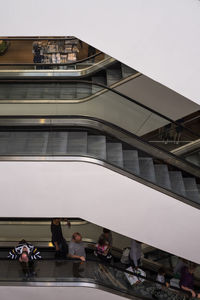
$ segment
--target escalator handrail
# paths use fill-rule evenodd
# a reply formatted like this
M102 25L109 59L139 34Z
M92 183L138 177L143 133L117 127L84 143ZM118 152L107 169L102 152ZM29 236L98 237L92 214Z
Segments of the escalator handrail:
M126 273L133 276L136 276L142 279L146 280L155 284L158 284L162 286L165 286L165 283L162 283L151 278L143 276L133 271L130 271L114 265L107 262L95 259L87 258L86 261L94 263L98 263L105 266L110 268L115 269L124 273ZM80 262L80 260L71 258L61 258L63 259L59 259L59 263L60 262L68 261L76 263ZM188 295L188 293L181 289L173 286L170 286L170 289L173 289L174 291L178 291L184 294ZM54 258L40 258L42 259L38 259L38 261L58 261ZM4 258L0 258L1 261L17 261L15 260L11 260L10 258L6 257ZM1 278L0 281L1 283Z
M3 36L5 37L0 36L0 40L7 41L26 41L26 40L30 41L34 41L49 40L53 41L68 40L76 40L79 39L73 36L59 36L55 37L39 36L24 37L22 36L9 36L11 37Z
M199 138L200 138L200 134L198 134L190 129L185 127L185 126L180 124L176 121L175 121L159 112L151 108L150 108L134 99L120 92L115 89L99 83L95 83L91 81L85 80L80 80L74 79L76 80L68 79L52 79L40 80L36 79L32 80L28 79L24 79L18 78L20 79L0 79L0 84L1 82L6 83L20 83L18 82L27 83L48 83L46 82L53 83L80 83L87 84L92 86L94 85L100 87L101 87L105 90L106 90L110 91L131 102L136 104L141 107L162 118L174 124L178 127L180 127L194 135ZM66 99L66 103L67 105L67 101Z
M94 54L85 58L78 60L74 62L62 63L31 63L0 63L0 67L3 66L37 66L63 66L76 65L87 61L101 55L101 54L105 54L104 53L100 51L100 52Z

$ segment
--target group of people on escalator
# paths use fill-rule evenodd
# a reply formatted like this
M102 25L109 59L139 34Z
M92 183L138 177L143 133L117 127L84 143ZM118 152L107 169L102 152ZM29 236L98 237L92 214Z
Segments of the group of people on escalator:
M68 245L63 235L61 224L61 219L57 218L53 218L51 224L52 242L55 248L55 259L63 259L68 258L82 261L82 262L86 261L86 253L84 244L82 241L82 235L78 232L73 233L71 240ZM36 275L34 268L34 260L41 259L41 255L37 248L33 245L22 239L17 246L9 252L9 258L14 260L18 259L22 267L23 272L26 278ZM112 234L110 230L103 228L103 233L99 236L98 242L95 246L94 251L94 255L104 262L110 262L112 259L111 251L112 243ZM66 221L68 226L71 227L70 222L66 219L62 220Z
M51 224L52 242L55 247L56 252L55 253L55 258L66 258L66 256L73 259L80 259L81 261L85 261L86 259L86 254L83 242L82 241L82 237L80 233L76 232L72 235L72 238L68 246L68 244L63 236L60 220L61 222L61 219L53 219ZM110 251L112 246L112 235L111 231L105 228L103 228L103 233L101 234L95 247L94 254L100 258L101 259L108 262L112 259L112 256ZM65 220L70 228L71 225L70 223L66 218Z
M54 218L51 223L52 242L55 248L55 258L58 259L69 258L81 262L79 263L74 263L74 276L79 278L79 271L80 263L85 262L86 260L86 253L84 243L83 244L81 234L78 232L73 233L71 240L68 245L62 233L61 221L62 219ZM33 245L24 240L19 242L18 246L11 250L8 257L19 261L21 265L25 277L28 278L36 275L34 268L34 261L42 258L38 249ZM135 275L126 274L128 280L131 285L137 284L143 282L146 275L140 268L141 264L142 250L142 243L136 240L132 240L130 249L125 251L120 261L125 264L130 264L126 271L134 272ZM189 293L194 298L200 298L200 292L199 294L194 291L194 278L193 274L195 270L195 265L180 259L179 263L174 271L179 277L179 285L181 289ZM97 243L94 248L94 255L102 261L109 263L113 260L111 252L113 240L111 231L103 227L103 231L99 238ZM169 282L165 276L165 271L162 267L158 272L156 280L158 290L169 287ZM67 219L63 219L66 221L68 226L71 227L70 223Z

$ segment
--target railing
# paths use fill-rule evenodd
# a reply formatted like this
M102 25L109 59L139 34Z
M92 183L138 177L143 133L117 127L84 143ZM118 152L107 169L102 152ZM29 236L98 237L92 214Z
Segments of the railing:
M81 59L75 61L71 61L64 63L12 63L14 62L9 63L0 63L0 71L2 70L7 71L11 71L11 69L16 70L22 71L23 70L27 71L30 70L41 70L45 71L46 70L50 71L61 70L66 70L71 69L69 70L84 69L93 66L103 60L108 59L108 55L107 57L103 52L97 50L97 53ZM34 41L32 42L41 41L74 41L79 40L74 37L34 37L27 38L13 37L7 38L3 37L5 38L0 38L0 40L9 41ZM68 54L66 53L68 52L64 53L62 54ZM79 42L82 44L82 41ZM0 61L1 62L1 58Z
M79 65L85 63L86 65L86 66L95 64L96 63L94 60L95 58L100 56L101 55L102 55L102 59L101 60L105 59L105 55L103 52L99 52L95 54L82 59L78 60L74 62L60 63L0 63L0 70L4 67L32 67L35 69L45 69L46 66L48 70L49 69L56 67L61 67L60 69L63 67L69 67L67 66L74 67L74 69L77 69L77 66L81 67Z
M16 284L24 285L35 286L39 283L42 286L83 286L103 289L116 294L125 296L129 298L136 297L144 299L150 299L158 293L164 297L176 297L176 299L182 300L189 295L178 288L171 286L170 289L162 289L163 284L157 282L151 278L142 276L136 272L132 272L116 266L105 263L100 260L87 259L87 261L83 263L77 260L68 260L70 259L56 261L55 259L44 259L37 262L35 269L37 276L31 277L24 281L23 274L19 277L20 265L18 261L0 260L1 269L0 278L0 285L18 285ZM128 277L130 276L136 276L140 283L133 285L129 284Z
M143 156L149 157L157 163L166 164L172 170L184 170L186 176L196 178L199 174L199 169L178 157L151 145L135 135L129 133L107 122L88 117L82 118L77 116L63 119L38 119L38 122L34 119L31 126L31 119L21 119L18 124L16 118L15 123L8 119L0 120L1 129L0 134L0 160L37 160L44 159L70 161L83 161L102 165L124 175L129 177L186 203L198 208L200 203L200 197L194 198L193 194L190 190L190 193L179 192L171 186L165 186L158 182L156 178L152 178L148 177L136 168L131 168L128 163L124 164L123 157L121 161L110 160L104 152L93 151L81 146L77 147L74 151L66 148L70 141L66 130L71 126L75 128L78 126L80 132L80 126L83 126L83 137L87 146L87 134L88 130L84 129L89 127L94 128L100 132L104 132L108 135L115 136L116 141L124 143L122 149L136 150L138 149L143 152ZM139 165L139 156L135 161ZM187 172L191 171L192 176ZM57 125L60 130L57 131ZM74 142L72 137L71 143ZM27 128L27 123L29 127ZM129 145L127 149L127 144Z

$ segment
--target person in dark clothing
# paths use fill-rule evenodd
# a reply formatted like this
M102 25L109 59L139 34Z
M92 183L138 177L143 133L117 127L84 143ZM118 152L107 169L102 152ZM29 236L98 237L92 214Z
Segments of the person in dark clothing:
M194 290L194 276L193 274L195 270L195 265L192 263L191 262L188 266L184 266L182 269L181 274L180 284L180 288L185 291L190 292L193 298L200 298L200 292L198 295Z
M24 240L23 240L19 242L18 246L13 249L9 252L8 258L14 260L18 259L21 265L22 269L23 272L26 278L36 275L36 274L34 270L34 261L41 258L40 252L38 250L35 246L29 243Z
M56 218L52 220L51 224L52 242L56 249L55 258L66 258L66 257L68 253L68 246L66 241L64 238L62 233L61 220L60 218ZM66 219L63 219L68 222L67 223L69 227L71 226L70 222Z

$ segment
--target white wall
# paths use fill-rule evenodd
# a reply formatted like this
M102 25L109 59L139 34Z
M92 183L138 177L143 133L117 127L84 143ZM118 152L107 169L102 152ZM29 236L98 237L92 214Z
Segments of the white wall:
M0 176L1 204L0 217L53 217L57 216L78 217L85 219L98 225L107 227L119 233L139 240L145 243L174 254L196 262L200 263L199 251L200 247L199 231L200 225L200 211L192 207L130 179L103 167L85 162L55 162L42 161L40 162L22 162L0 162Z
M126 298L115 295L108 292L103 291L92 288L82 287L38 287L8 286L10 287L4 286L0 286L1 300L8 300L12 299L19 300L23 299L36 300L34 299L41 300L56 300L54 299L64 300L68 299L73 300L81 299L82 300L103 300L101 299L115 300L126 299Z
M108 0L101 0L100 2L89 0L82 1L82 0L73 1L69 0L42 0L8 0L1 3L0 36L44 36L73 35L89 43L115 58L127 64L153 79L167 86L195 102L200 103L200 87L199 83L200 73L200 62L199 58L200 48L200 1L196 0L130 0L124 1Z

